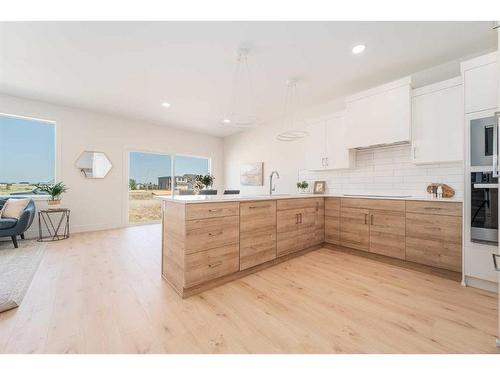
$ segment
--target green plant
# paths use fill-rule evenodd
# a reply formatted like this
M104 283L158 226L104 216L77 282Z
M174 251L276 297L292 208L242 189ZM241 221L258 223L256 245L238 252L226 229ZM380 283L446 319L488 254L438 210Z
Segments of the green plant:
M34 186L41 191L46 192L51 196L51 200L59 200L61 195L67 191L68 189L63 182L57 182L59 183L51 184L38 184Z
M205 174L207 175L196 175L194 179L194 186L195 188L200 190L206 187L211 187L215 178L211 175L209 174Z
M137 188L137 184L135 179L129 179L129 189L132 190L136 190Z
M309 185L307 181L303 181L301 182L297 182L297 188L302 189L304 190L308 188Z

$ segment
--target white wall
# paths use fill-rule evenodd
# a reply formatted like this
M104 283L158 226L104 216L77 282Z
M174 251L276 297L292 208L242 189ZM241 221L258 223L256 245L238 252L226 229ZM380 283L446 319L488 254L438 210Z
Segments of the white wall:
M113 228L126 225L126 204L128 184L127 176L126 153L128 149L174 154L172 153L210 157L212 172L215 176L215 188L222 189L224 185L223 152L223 142L221 138L149 124L124 118L5 95L0 95L0 113L31 117L54 121L57 125L57 162L56 180L65 182L70 191L63 195L63 206L71 209L71 228L72 232ZM74 164L80 153L85 150L102 151L110 158L113 167L105 179L85 179ZM40 208L47 203L37 203ZM38 223L34 223L33 230Z
M400 145L396 146L358 151L356 153L356 168L348 170L314 172L308 171L300 171L299 177L310 182L317 180L326 180L329 193L336 194L366 194L427 196L426 187L431 183L445 183L454 189L456 198L463 199L464 192L463 163L459 162L424 165L414 165L411 161L411 145Z
M224 138L224 162L226 188L235 189L240 189L242 194L269 194L269 176L272 170L277 170L281 178L276 180L276 193L296 193L296 186L299 170L305 168L304 147L303 140L292 142L282 142L276 140L276 136L283 128L283 120L278 120L264 124L255 129L249 130ZM264 162L264 186L240 186L240 164L247 162ZM341 109L344 105L343 101L329 101L308 109L297 117L303 119L312 119Z

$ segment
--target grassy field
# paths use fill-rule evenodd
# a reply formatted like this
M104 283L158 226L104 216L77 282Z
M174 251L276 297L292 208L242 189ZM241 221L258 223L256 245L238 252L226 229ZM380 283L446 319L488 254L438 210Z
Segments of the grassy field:
M0 196L7 195L9 195L14 192L27 192L31 191L36 187L34 186L22 184L12 184L9 189L5 184L0 184Z
M156 190L152 191L142 190L129 191L129 223L145 223L159 221L161 220L161 202L155 198L155 196L162 195L169 195L172 193L168 190Z

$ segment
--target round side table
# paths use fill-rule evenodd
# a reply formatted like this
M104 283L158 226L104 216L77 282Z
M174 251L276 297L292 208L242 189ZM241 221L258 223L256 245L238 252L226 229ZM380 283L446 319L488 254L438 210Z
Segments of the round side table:
M38 211L38 215L39 237L38 241L41 242L56 241L66 239L70 237L70 231L69 227L70 223L70 210L65 208L55 208ZM42 222L43 222L45 229L48 234L47 236L43 236L42 227Z

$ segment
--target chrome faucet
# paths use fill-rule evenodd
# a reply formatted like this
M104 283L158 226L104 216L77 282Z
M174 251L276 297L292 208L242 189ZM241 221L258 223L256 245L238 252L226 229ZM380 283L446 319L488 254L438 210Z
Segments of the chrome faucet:
M277 171L272 171L270 175L270 180L269 195L272 195L273 191L275 191L275 186L273 186L273 177L275 174L278 179L281 177Z

